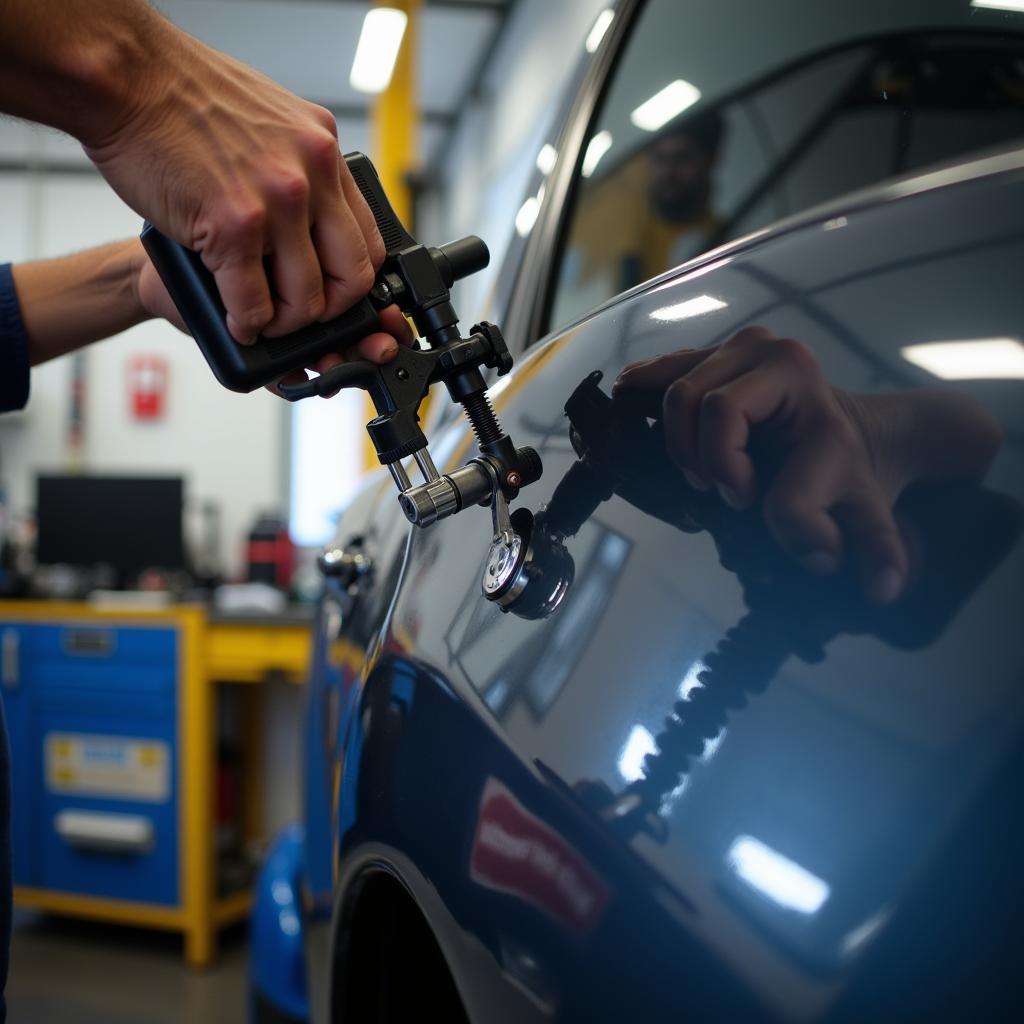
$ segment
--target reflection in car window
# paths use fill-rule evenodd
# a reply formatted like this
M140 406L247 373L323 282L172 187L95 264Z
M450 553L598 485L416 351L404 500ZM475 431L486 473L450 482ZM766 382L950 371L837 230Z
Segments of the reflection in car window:
M617 66L582 158L551 301L550 328L565 324L604 300L720 244L839 195L932 164L1024 137L1024 17L982 22L967 4L865 2L817 27L800 16L801 4L743 5L742 21L729 22L730 1L705 19L674 0L651 0L643 11ZM744 57L746 43L737 42L732 66L724 42L742 22L744 35L764 41L756 63ZM720 60L714 70L700 49L715 43Z

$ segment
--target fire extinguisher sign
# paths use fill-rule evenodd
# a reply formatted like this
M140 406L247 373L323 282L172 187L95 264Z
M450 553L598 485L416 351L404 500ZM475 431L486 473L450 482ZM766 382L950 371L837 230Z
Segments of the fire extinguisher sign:
M139 354L131 357L128 364L128 381L129 399L132 416L138 420L158 420L164 415L169 371L166 359L160 356Z

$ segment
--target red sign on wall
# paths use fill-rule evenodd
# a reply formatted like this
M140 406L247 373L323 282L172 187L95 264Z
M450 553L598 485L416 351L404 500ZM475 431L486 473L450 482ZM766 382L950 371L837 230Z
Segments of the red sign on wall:
M504 785L490 777L484 787L470 861L470 875L474 881L488 888L516 896L532 904L571 930L580 933L590 932L598 923L610 896L609 887L583 857L554 830L526 810Z
M161 418L164 414L169 370L167 362L163 357L155 355L135 355L130 358L128 366L128 379L129 399L133 417L139 420L153 420Z

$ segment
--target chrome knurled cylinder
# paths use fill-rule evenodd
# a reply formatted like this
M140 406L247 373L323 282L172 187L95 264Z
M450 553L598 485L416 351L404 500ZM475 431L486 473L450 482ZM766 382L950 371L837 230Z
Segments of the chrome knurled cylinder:
M458 511L459 505L458 493L451 480L446 477L441 477L435 480L403 492L400 496L400 502L404 513L409 521L415 525L425 527Z

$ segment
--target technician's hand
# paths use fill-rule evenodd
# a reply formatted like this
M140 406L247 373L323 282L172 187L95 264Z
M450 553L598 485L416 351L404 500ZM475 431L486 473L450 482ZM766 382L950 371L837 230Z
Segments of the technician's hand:
M887 395L853 395L829 386L812 351L798 341L777 338L762 327L747 327L719 346L698 350L684 350L624 369L614 390L650 392L652 415L663 418L669 454L696 488L716 487L723 500L736 509L748 508L761 496L763 517L776 542L814 574L835 572L849 552L856 559L867 596L880 604L894 601L906 586L908 556L891 508L902 490L914 480L980 477L1000 444L1001 429L983 409L967 397L951 392L918 391ZM757 439L757 454L752 454L751 439Z
M329 353L307 368L319 374L349 359L362 359L377 363L388 363L397 353L399 344L411 345L414 339L411 329L397 306L389 306L380 313L382 330L365 338L345 353ZM187 334L187 328L163 283L139 241L134 239L132 258L134 286L139 306L149 316L165 319ZM306 378L301 370L284 377L286 383L300 382ZM278 394L276 384L267 387L272 393Z
M166 234L198 252L214 276L226 308L228 328L239 342L251 343L258 334L283 335L315 321L337 317L367 293L384 258L384 246L372 216L339 151L334 118L327 110L302 100L250 68L161 22L159 58L135 85L133 103L120 118L81 138L87 154L122 198Z

